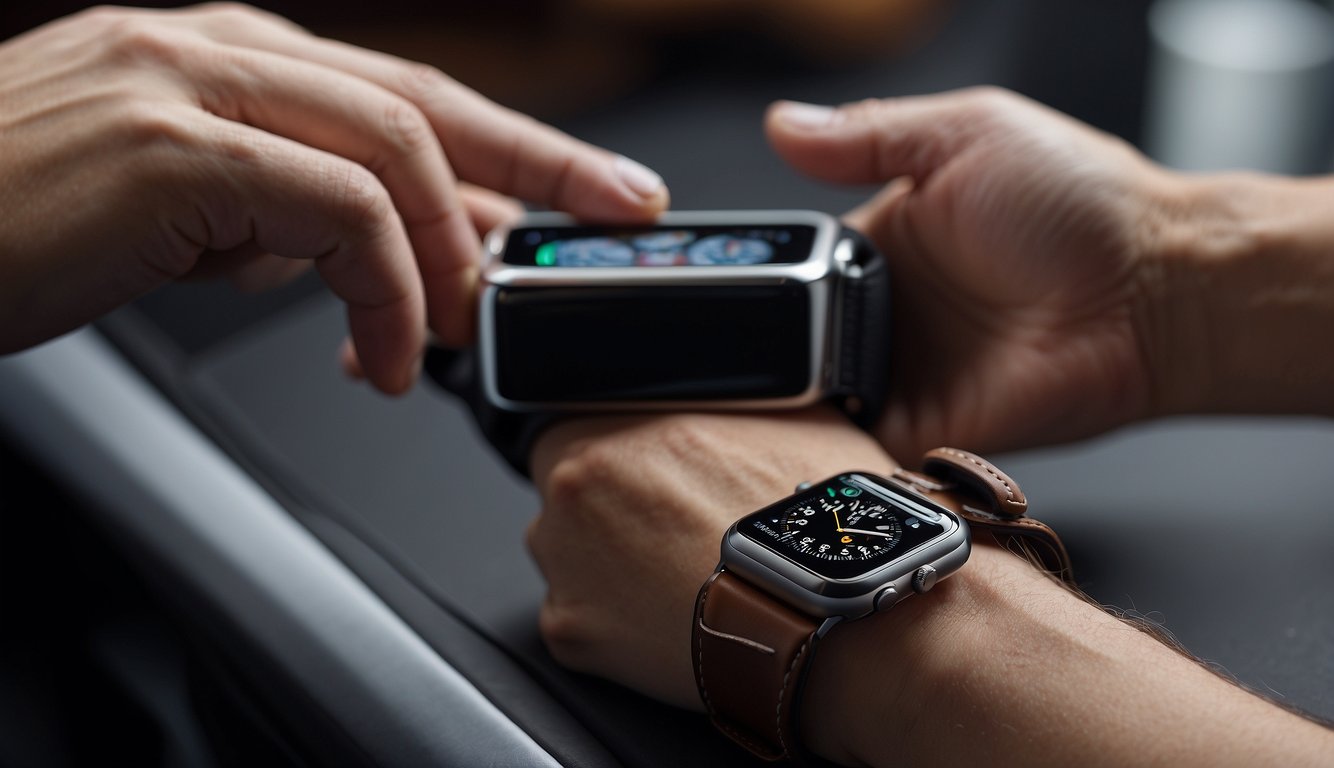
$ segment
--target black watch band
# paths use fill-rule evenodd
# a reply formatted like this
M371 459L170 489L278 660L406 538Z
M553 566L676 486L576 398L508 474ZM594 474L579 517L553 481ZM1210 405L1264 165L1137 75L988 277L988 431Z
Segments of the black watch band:
M883 256L857 231L844 227L840 239L849 240L854 244L852 261L847 266L838 301L842 304L837 310L842 327L837 341L835 377L829 394L844 412L863 429L872 429L887 396L889 373L891 306L889 269Z
M529 457L534 443L541 432L558 418L558 414L512 412L498 408L488 400L482 386L478 359L474 349L453 350L432 345L427 349L422 369L438 386L457 397L469 408L482 435L516 472L530 478Z
M827 396L864 430L872 428L886 398L890 344L890 302L889 271L884 259L860 233L844 227L839 240L852 242L852 253L835 297L835 312L840 326L832 353L834 369ZM471 410L480 432L519 474L529 476L529 454L538 435L562 414L556 413L506 411L492 404L483 390L478 357L474 349L452 350L433 346L427 349L423 370L437 385L461 399Z

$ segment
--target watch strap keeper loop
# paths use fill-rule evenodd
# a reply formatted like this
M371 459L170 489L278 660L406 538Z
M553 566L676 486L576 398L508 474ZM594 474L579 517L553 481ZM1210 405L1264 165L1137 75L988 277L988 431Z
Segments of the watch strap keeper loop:
M1040 521L1027 517L1028 503L1017 483L993 464L980 456L959 449L942 447L930 450L923 457L921 474L898 468L891 476L910 485L918 492L954 511L969 522L975 536L980 532L990 533L1000 545L1027 559L1046 572L1073 587L1075 583L1072 564L1063 543L1054 530Z

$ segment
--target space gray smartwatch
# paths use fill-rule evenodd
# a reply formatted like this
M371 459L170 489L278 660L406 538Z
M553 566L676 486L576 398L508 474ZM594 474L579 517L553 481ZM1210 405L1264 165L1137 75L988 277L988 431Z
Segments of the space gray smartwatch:
M488 235L478 319L477 348L462 353L436 349L427 354L426 370L437 382L467 399L487 436L516 468L524 472L531 439L554 415L596 411L787 409L830 400L864 428L871 425L882 407L888 384L890 321L889 273L883 258L864 238L821 211L743 211L667 212L651 225L611 226L579 223L561 214L535 213Z
M1053 576L1072 582L1070 560L1059 537L1046 525L1026 517L1027 501L1015 482L986 460L965 451L940 447L925 454L922 473L897 470L890 477L855 471L801 486L796 493L738 520L724 535L719 565L698 595L692 631L692 658L699 692L713 723L723 732L760 757L771 760L809 758L801 748L797 720L807 670L821 640L841 624L891 609L908 596L925 593L965 565L974 537L985 537L1026 556Z

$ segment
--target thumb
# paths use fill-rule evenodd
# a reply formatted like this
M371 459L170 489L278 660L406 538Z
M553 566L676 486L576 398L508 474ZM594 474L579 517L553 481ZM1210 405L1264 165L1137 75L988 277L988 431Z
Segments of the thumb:
M1021 98L995 88L979 88L927 96L868 100L836 107L781 101L770 106L764 125L771 144L784 160L799 170L820 180L850 184L882 183L904 175L921 184L953 158L979 142L995 126L996 118L1016 108Z

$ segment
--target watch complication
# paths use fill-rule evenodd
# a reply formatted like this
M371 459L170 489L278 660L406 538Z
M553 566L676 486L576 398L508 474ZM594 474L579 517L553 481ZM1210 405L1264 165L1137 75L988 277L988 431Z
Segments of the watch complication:
M560 214L535 213L488 236L479 313L479 371L486 400L501 410L520 413L681 408L736 409L793 408L830 398L864 424L877 414L887 386L889 323L888 273L883 260L864 239L827 214L811 211L668 212L651 224L626 226L585 225Z
M1071 579L1068 557L1058 537L1046 525L1026 517L1027 502L1015 483L990 463L972 453L941 447L925 454L922 473L897 470L889 478L865 472L847 472L816 483L803 483L796 493L736 521L724 535L718 568L699 593L692 630L692 659L699 693L715 726L766 760L803 756L796 740L796 715L809 662L820 640L841 624L890 609L909 595L925 593L966 564L975 535L1002 544L1055 576Z

